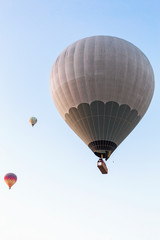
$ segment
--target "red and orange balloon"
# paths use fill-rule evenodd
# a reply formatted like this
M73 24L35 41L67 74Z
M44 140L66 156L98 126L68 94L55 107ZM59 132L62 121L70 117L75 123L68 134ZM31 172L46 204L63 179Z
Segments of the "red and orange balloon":
M9 188L10 190L11 188L11 187L15 184L17 180L17 176L13 173L7 173L4 177L4 181L5 181Z

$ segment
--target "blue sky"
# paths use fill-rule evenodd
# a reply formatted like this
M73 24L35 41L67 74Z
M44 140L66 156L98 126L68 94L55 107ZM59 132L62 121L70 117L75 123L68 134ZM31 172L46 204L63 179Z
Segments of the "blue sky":
M159 228L160 218L160 192L159 187L160 181L159 132L160 114L159 110L160 98L160 85L159 81L160 75L159 61L160 51L160 18L159 13L160 5L159 1L128 1L124 0L114 1L103 0L96 1L92 0L80 1L76 0L64 1L48 1L0 0L0 116L0 215L0 239L7 240L49 240L53 239L60 240L64 239L121 240L160 240ZM89 149L72 131L65 123L57 111L52 101L49 86L49 77L53 63L60 52L71 43L81 38L95 35L109 35L119 37L131 42L142 50L150 61L154 71L155 79L155 90L152 102L145 116L136 128L114 153L108 162L109 174L105 176L101 175L96 166L97 159ZM18 180L15 186L9 191L3 180L4 175L8 172L13 172L17 174ZM39 119L37 124L33 129L29 123L30 116L35 116Z

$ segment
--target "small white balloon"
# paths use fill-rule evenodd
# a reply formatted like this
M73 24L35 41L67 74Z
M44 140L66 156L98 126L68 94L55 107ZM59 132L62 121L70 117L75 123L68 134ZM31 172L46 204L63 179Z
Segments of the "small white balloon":
M31 117L29 120L29 121L32 126L33 127L37 122L37 118L35 117Z

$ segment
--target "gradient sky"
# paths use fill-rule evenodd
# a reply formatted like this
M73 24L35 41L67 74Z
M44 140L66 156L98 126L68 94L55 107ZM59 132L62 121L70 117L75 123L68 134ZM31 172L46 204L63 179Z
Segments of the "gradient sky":
M31 0L0 0L0 117L0 240L62 240L66 239L73 240L160 240L160 142L159 138L160 132L160 64L160 2L155 0L116 0L91 0L80 1L76 0L47 0L43 1ZM65 123L57 111L52 101L49 86L49 76L54 61L61 51L70 44L82 38L95 35L109 35L119 37L129 41L142 50L149 59L154 71L155 79L155 90L152 102L144 118L113 154L108 163L109 175L102 175L96 166L97 158L90 150L72 131ZM8 190L2 177L8 172L13 172L17 174L18 180L12 190ZM35 116L39 119L37 124L33 129L28 122L30 116Z

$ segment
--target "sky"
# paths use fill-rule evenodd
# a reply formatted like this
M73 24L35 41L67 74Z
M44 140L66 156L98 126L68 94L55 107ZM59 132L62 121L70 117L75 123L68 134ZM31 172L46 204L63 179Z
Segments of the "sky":
M83 1L75 0L40 1L34 0L0 0L0 239L7 240L60 240L64 239L75 240L129 240L160 240L160 208L160 142L159 138L160 128L160 113L159 109L160 101L160 69L159 65L160 59L160 17L159 13L160 5L159 0L130 0L110 0L87 0ZM106 35L119 37L131 42L143 51L148 58L153 68L155 79L155 92L151 103L147 112L139 124L116 150L108 161L109 175L102 175L97 168L97 158L66 124L57 111L52 100L49 87L49 81L52 65L62 50L72 43L82 38L96 35ZM17 182L10 191L4 181L4 175L9 172L14 172L18 178ZM28 121L31 116L36 116L39 122L32 128Z

